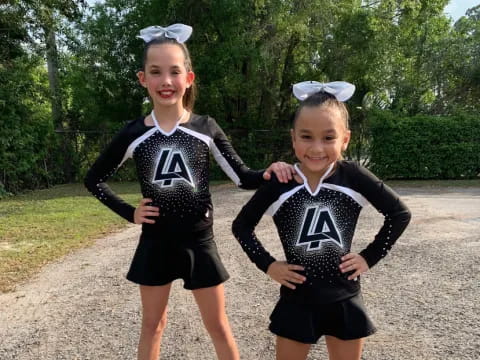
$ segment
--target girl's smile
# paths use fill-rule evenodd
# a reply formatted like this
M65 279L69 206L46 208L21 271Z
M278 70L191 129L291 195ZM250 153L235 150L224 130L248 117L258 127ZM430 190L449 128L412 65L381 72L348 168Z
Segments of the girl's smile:
M167 99L173 96L175 92L173 91L175 90L162 90L158 92L160 97L165 98L163 99Z
M340 112L335 107L317 106L311 107L303 107L296 120L294 127L291 131L292 139L292 143L296 156L300 162L300 167L306 176L313 179L320 178L326 170L329 165L341 158L342 151L346 150L350 137L350 131L346 129L345 122Z
M155 107L174 106L178 107L179 113L183 108L182 99L187 89L192 85L195 77L193 71L187 71L185 64L185 56L182 49L178 45L166 43L159 45L154 45L149 48L147 55L147 60L145 66L145 71L141 71L137 74L140 82L147 89Z

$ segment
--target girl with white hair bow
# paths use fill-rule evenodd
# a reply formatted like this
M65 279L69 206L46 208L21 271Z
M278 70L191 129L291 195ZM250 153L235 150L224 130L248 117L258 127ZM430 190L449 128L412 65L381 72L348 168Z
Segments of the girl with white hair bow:
M280 284L280 297L270 317L270 331L276 335L276 360L305 360L312 345L324 335L330 360L360 360L364 338L374 333L375 328L366 311L360 291L360 276L369 270L388 253L409 222L411 213L396 193L365 168L355 162L343 160L342 155L349 143L348 112L344 102L354 94L355 86L345 82L322 83L308 81L293 85L293 93L301 102L296 111L291 131L292 146L298 161L295 167L297 173L291 181L286 184L274 181L264 184L243 208L233 223L232 230L243 249L258 268ZM386 219L371 243L358 253L351 251L353 237L360 212L370 202ZM254 230L264 213L273 217L284 250L286 261L278 260L267 251L257 237Z
M165 28L154 26L141 30L139 37L146 42L142 68L137 74L140 84L147 89L153 108L149 115L140 117L126 125L91 167L85 180L86 186L99 200L130 222L142 225L142 233L127 278L140 286L142 305L142 326L138 350L138 359L158 359L162 335L166 324L167 305L172 282L176 279L183 279L185 288L192 291L201 313L204 324L212 339L218 358L225 360L234 360L240 357L226 316L223 283L229 277L219 257L213 235L213 209L209 187L209 158L210 152L224 171L241 188L256 188L270 178L272 172L285 181L291 178L292 168L284 163L274 163L265 171L253 171L245 166L214 119L209 116L194 114L193 109L195 98L195 78L189 53L184 43L192 32L192 28L182 24L175 24ZM129 157L135 161L143 198L136 208L125 202L112 192L105 182Z

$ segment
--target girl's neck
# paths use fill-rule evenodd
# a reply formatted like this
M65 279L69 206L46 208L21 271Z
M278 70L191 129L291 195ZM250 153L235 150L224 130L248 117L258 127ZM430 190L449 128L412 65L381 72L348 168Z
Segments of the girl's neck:
M176 124L185 112L186 110L181 106L171 106L167 107L154 107L153 111L156 119L159 125L172 125Z
M146 126L155 126L159 127L162 131L168 133L172 131L180 123L187 122L189 118L187 110L182 107L181 108L167 107L163 107L161 108L155 107L151 114L145 117L144 122Z
M327 174L325 173L330 169L330 165L327 166L323 171L319 172L313 172L309 171L306 167L301 164L303 163L298 163L299 168L305 177L311 190L314 191L318 186L320 182L325 175L329 176L332 173L333 169Z

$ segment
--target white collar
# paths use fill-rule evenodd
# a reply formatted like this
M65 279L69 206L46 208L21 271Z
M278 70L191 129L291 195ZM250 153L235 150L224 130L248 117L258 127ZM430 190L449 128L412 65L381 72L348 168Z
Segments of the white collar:
M159 124L154 113L154 110L152 110L151 115L153 121L158 130L163 134L167 136L169 136L175 132L179 124L185 115L186 115L187 111L184 109L182 114L177 120L175 125L170 132L167 132L162 129Z
M307 190L312 196L316 196L318 193L322 185L324 179L330 174L333 169L335 162L334 162L329 165L329 166L321 178L315 190L313 192L308 183L308 179L307 178L300 169L298 165L298 163L294 164L294 167L298 175L303 179L304 183L304 185Z

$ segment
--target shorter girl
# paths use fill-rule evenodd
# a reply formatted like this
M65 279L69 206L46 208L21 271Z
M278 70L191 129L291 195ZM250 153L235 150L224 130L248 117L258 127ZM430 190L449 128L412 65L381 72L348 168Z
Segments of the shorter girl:
M294 85L293 94L302 101L295 115L291 132L293 148L300 163L295 165L297 176L287 184L273 181L262 186L243 208L233 223L233 233L251 260L274 280L281 284L280 298L270 318L270 330L277 335L276 351L278 360L306 359L311 346L324 334L330 360L360 360L364 338L376 331L366 312L361 297L359 277L386 255L408 224L411 216L409 211L397 194L366 169L353 162L342 160L342 152L346 150L350 139L350 131L348 127L348 112L343 102L352 96L355 88L352 84L341 82L323 84L315 82L304 82ZM353 235L360 212L369 202L386 217L384 223L372 242L358 254L350 252ZM278 261L267 252L255 235L254 229L264 213L273 216L283 247L287 261Z

